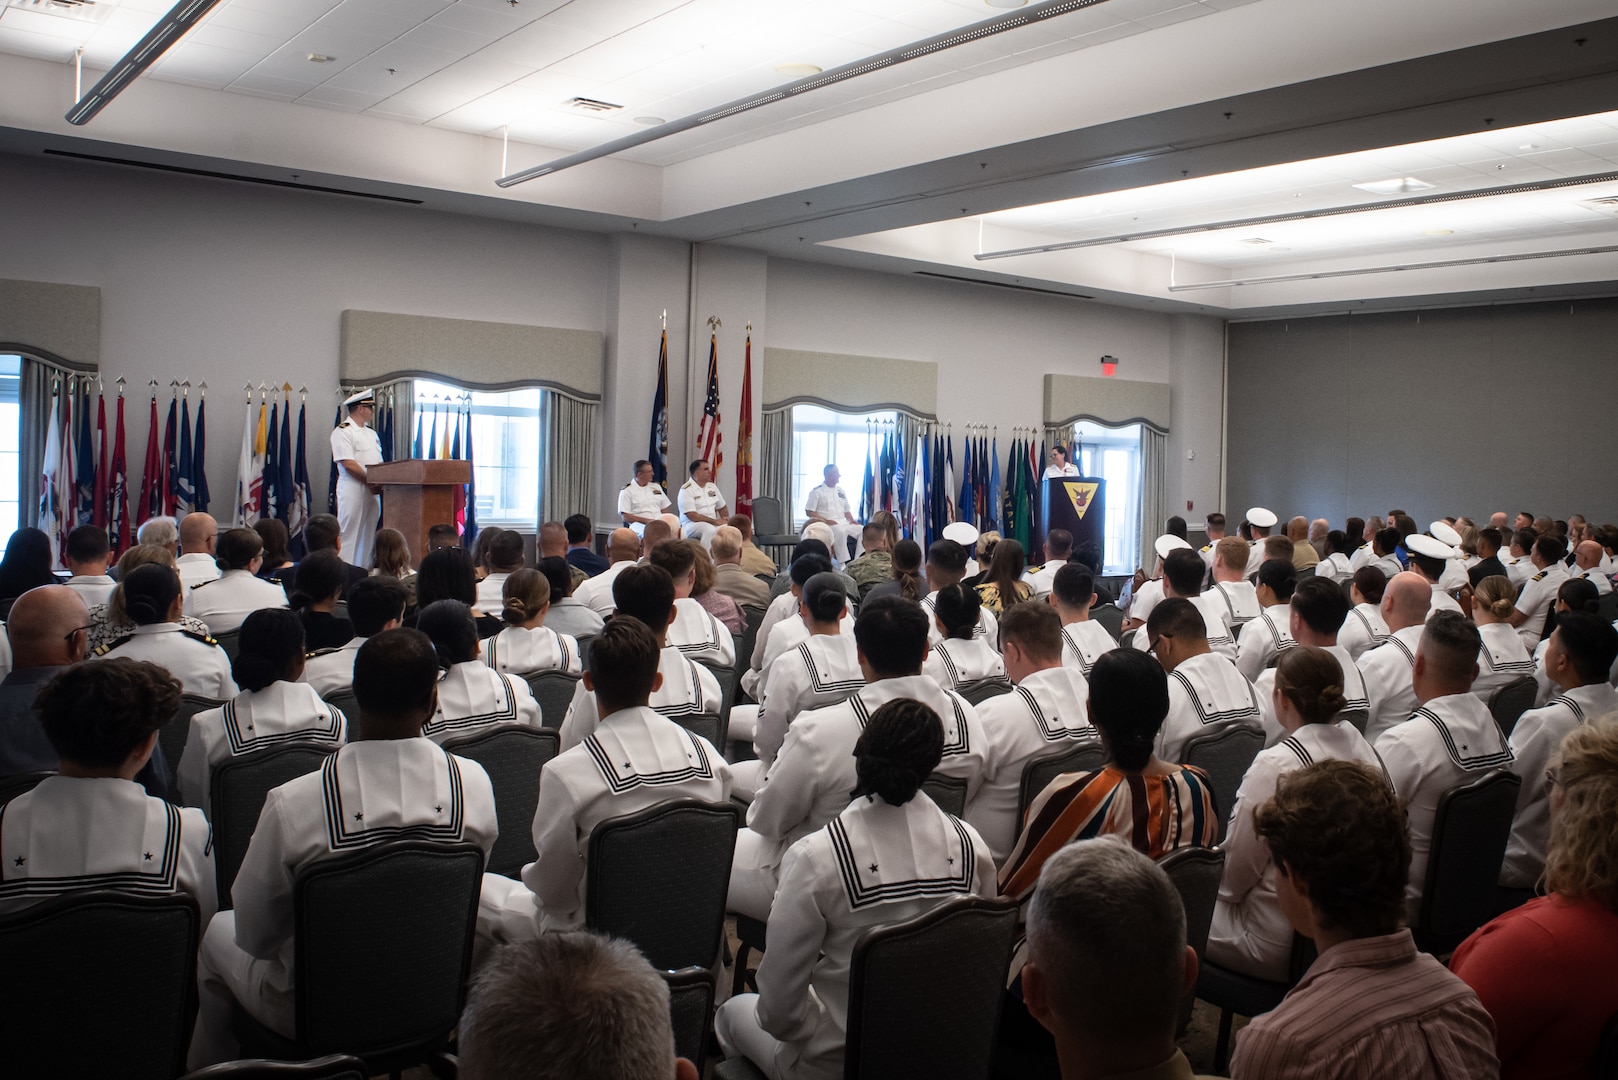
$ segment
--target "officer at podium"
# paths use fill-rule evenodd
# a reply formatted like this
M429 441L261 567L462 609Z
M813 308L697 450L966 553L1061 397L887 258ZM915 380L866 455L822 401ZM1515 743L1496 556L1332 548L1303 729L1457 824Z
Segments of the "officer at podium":
M372 562L375 537L380 517L380 486L367 483L367 467L384 462L378 435L370 425L374 415L375 401L373 391L366 389L353 394L344 401L347 417L331 434L332 457L338 467L337 514L342 536L341 557L354 566L369 568Z
M1067 449L1065 445L1059 443L1052 447L1049 453L1049 459L1050 463L1044 473L1044 478L1049 479L1053 478L1074 477L1081 475L1078 467L1068 461Z

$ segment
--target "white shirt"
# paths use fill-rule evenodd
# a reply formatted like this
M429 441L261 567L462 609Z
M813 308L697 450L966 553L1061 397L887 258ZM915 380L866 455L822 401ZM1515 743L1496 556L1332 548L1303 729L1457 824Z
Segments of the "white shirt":
M1205 595L1219 598L1223 607L1223 619L1226 629L1234 638L1244 625L1257 618L1264 610L1256 595L1256 587L1250 582L1243 580L1234 582L1215 582L1205 591Z
M208 624L211 635L237 630L248 615L257 610L289 607L287 593L279 584L256 577L250 570L237 569L223 572L216 579L199 584L185 594L184 613Z
M822 484L812 488L806 499L806 513L832 519L836 523L845 524L851 514L850 502L842 486L833 487Z
M205 553L188 553L178 556L176 569L181 581L182 593L188 596L189 590L200 584L217 579L221 574L214 555Z
M1516 629L1527 649L1532 650L1540 641L1548 613L1554 604L1559 587L1569 576L1567 567L1557 560L1544 569L1534 573L1523 586L1516 605L1518 611L1525 615L1525 621Z
M73 575L62 584L78 593L88 608L108 603L117 583L108 574L100 575Z
M986 608L980 608L978 627L973 630L973 638L983 638L998 651L998 629L996 615ZM935 590L923 598L920 603L927 617L929 626L929 641L935 648L944 638L936 623L936 600L937 594Z
M347 719L341 711L325 703L310 684L278 681L258 692L244 691L219 708L200 712L191 717L187 739L175 772L181 797L187 805L199 807L210 814L211 769L231 758L295 742L313 743L335 749L347 742Z
M659 483L652 482L642 485L633 481L621 489L618 501L618 513L623 514L630 514L642 517L653 518L660 516L670 508L671 504Z
M1478 657L1479 673L1472 686L1472 693L1486 703L1494 691L1525 676L1535 674L1535 661L1523 644L1519 633L1507 623L1491 623L1477 626L1482 643Z
M1264 609L1257 618L1242 627L1239 635L1237 665L1243 676L1252 681L1283 651L1296 647L1296 643L1290 633L1290 604L1280 604Z
M1230 661L1213 653L1191 656L1168 674L1169 709L1154 744L1155 755L1166 764L1184 762L1187 744L1194 738L1240 725L1259 730L1262 726L1262 715L1254 688Z
M1343 712L1369 712L1369 703L1364 682L1359 670L1346 650L1340 644L1322 647L1337 660L1343 673ZM1265 747L1271 747L1282 741L1286 734L1275 714L1273 695L1275 684L1275 668L1265 670L1253 684L1263 717L1263 723L1266 735Z
M857 657L857 647L851 633L843 632L836 635L812 635L768 665L761 681L763 687L753 745L758 758L767 765L773 762L784 740L789 725L800 713L845 700L866 684Z
M540 708L527 683L522 679L493 670L479 659L452 664L439 680L437 709L423 726L422 735L438 743L473 734L494 726L515 723L537 728L541 726Z
M946 639L931 647L925 661L923 671L944 689L953 690L986 679L1007 679L1001 656L981 638L975 637L970 639Z
M576 674L581 672L579 647L576 639L568 635L560 634L542 625L531 629L510 626L480 643L480 654L484 663L495 670L519 676L540 671L558 670Z
M736 662L735 645L731 631L694 599L685 597L675 599L675 621L668 627L666 641L690 659L730 668Z
M1432 591L1432 597L1426 617L1429 621L1438 611L1449 611L1469 617L1461 608L1459 602L1444 589L1441 583L1436 583L1431 585Z
M1570 570L1570 577L1580 578L1589 581L1596 586L1599 595L1605 595L1613 590L1611 578L1598 566L1587 569L1575 567ZM70 579L68 583L71 586L75 579Z
M680 520L682 524L693 524L688 515L693 512L709 518L721 518L719 510L727 505L716 484L710 482L704 486L698 485L694 479L688 479L680 488L677 495Z
M1417 707L1412 681L1415 656L1424 627L1416 625L1391 633L1383 644L1364 653L1358 664L1369 702L1369 715L1365 731L1366 737L1374 744L1384 732L1406 720Z
M1056 573L1066 564L1067 560L1052 559L1027 571L1021 580L1033 590L1034 598L1044 600L1052 592Z
M723 804L730 797L731 779L728 763L710 743L649 708L637 707L609 714L582 742L543 765L532 833L537 859L522 869L522 881L535 896L539 932L583 927L585 912L586 855L591 834L600 823L676 799L694 798Z
M753 670L763 673L776 658L808 638L809 632L799 609L801 598L788 591L771 601L756 636L752 662ZM839 624L841 634L853 635L853 616L846 613Z
M1100 655L1119 647L1118 643L1100 622L1088 619L1065 624L1062 628L1063 643L1062 660L1064 667L1077 671L1087 679L1092 667Z
M1549 790L1545 773L1569 732L1618 710L1618 690L1602 682L1560 692L1546 706L1524 712L1511 733L1510 744L1515 759L1510 767L1522 782L1499 883L1508 887L1533 888L1544 869L1550 830Z
M565 633L575 638L598 634L604 627L603 616L581 601L576 594L553 601L546 616L546 625L560 633Z
M1456 557L1445 560L1442 572L1437 587L1447 593L1460 589L1470 583L1470 578L1467 572L1468 567L1463 558Z
M188 894L197 900L203 928L218 908L211 828L200 809L176 806L147 794L138 783L120 778L77 778L51 774L30 791L12 798L0 816L0 911L15 911L50 897L84 888L111 888L144 895Z
M1500 558L1512 583L1520 588L1537 570L1528 555L1517 557L1501 554Z
M707 668L687 658L674 646L666 646L660 651L658 672L663 676L662 686L651 695L648 706L660 714L671 719L709 714L718 715L722 701L722 690L715 676ZM564 751L580 744L595 730L598 722L598 709L594 693L586 689L582 681L577 685L561 728L560 745Z
M1340 583L1351 581L1354 571L1348 556L1339 551L1330 555L1316 564L1315 571L1316 576L1329 578Z
M1390 553L1383 556L1374 556L1368 564L1378 569L1389 579L1403 571L1403 567L1394 554Z
M1489 770L1510 766L1514 758L1489 710L1471 693L1436 698L1419 707L1405 723L1399 724L1376 739L1374 748L1381 758L1397 795L1406 808L1412 858L1406 889L1407 918L1413 925L1418 915L1439 800L1451 788L1470 782Z
M616 577L631 566L638 565L632 559L613 563L604 571L580 584L574 591L572 599L589 607L604 619L611 616L616 611L616 604L612 590Z
M1144 624L1154 609L1164 598L1163 582L1161 578L1147 580L1136 592L1129 608L1128 619Z
M351 688L354 662L358 651L368 638L356 637L335 649L312 656L306 660L302 681L308 684L323 698L333 693Z
M1238 655L1237 643L1224 619L1228 609L1222 594L1201 593L1188 599L1202 616L1209 646L1216 653L1234 662ZM1149 638L1143 627L1134 634L1131 642L1132 648L1143 652L1148 651Z
M1389 631L1378 606L1367 602L1358 604L1350 610L1338 634L1338 644L1347 650L1356 664L1368 650L1382 644L1387 638Z
M1033 672L1010 693L989 698L976 707L986 740L984 775L977 796L967 804L964 816L986 840L997 866L1009 855L1022 825L1017 816L1023 770L1033 759L1073 748L1082 743L1099 743L1099 734L1087 718L1088 687L1085 677L1076 670L1060 667Z
M351 460L364 467L382 463L383 457L378 434L373 428L359 424L351 419L347 419L332 430L330 440L333 462ZM347 470L339 466L338 475L340 481L358 485L360 481L350 475Z
M1047 479L1069 477L1075 477L1081 475L1076 465L1070 462L1062 466L1048 465L1042 476Z
M500 617L504 609L503 587L505 582L510 576L510 572L491 572L476 585L476 598L472 609L476 613Z
M236 696L238 688L232 676L229 658L216 642L187 630L181 624L166 622L136 627L110 644L96 650L96 657L121 657L152 662L162 667L182 683L183 692L222 701Z

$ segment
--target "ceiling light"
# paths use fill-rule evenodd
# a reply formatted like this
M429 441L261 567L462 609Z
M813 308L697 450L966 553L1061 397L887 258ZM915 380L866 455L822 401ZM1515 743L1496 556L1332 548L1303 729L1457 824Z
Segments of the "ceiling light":
M804 78L822 73L823 68L813 64L797 62L785 63L776 65L775 70L779 74L793 78Z
M1432 189L1435 185L1413 177L1402 177L1385 180L1351 185L1357 189L1380 195L1405 194Z
M84 125L158 59L193 26L213 9L220 0L180 0L155 26L100 79L87 95L78 100L65 116L66 120L75 125Z
M1273 241L1260 237L1252 237L1239 241L1244 244L1256 246L1265 246L1273 244Z
M596 113L612 112L624 108L621 105L597 99L579 96L575 96L563 103L565 107L581 111Z
M1520 144L1519 149L1522 150L1532 150L1538 148L1538 144L1531 142Z
M335 58L329 55L316 53L311 53L307 54L307 61L318 63L325 63L332 62Z
M1437 237L1453 235L1454 230L1445 228L1436 228L1422 231L1422 235L1432 237Z
M646 126L656 126L665 123L665 118L654 116L640 116L634 118L634 123Z
M1168 288L1171 293L1217 288L1326 279L1404 271L1451 268L1588 255L1603 255L1618 254L1618 245L1586 247L1415 263L1409 263L1281 275L1181 284L1171 284Z

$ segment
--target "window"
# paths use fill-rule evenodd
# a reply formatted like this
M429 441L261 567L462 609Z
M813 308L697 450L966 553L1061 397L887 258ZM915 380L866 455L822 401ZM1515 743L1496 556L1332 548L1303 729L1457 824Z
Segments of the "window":
M20 385L21 357L16 355L0 355L0 546L4 545L22 522L20 511Z
M1105 479L1105 517L1103 573L1110 575L1131 575L1136 567L1140 550L1140 516L1142 485L1140 462L1140 424L1111 428L1092 421L1082 421L1075 425L1072 437L1075 451L1072 460L1084 476Z
M537 531L542 477L540 465L543 440L541 403L543 391L535 387L503 392L470 392L476 517L479 525ZM452 384L419 379L414 381L416 410L424 440L430 435L436 414L440 430L449 422L449 443L453 444L453 420L468 391ZM421 456L435 456L429 450Z
M884 431L893 431L898 413L891 410L862 414L840 413L811 403L792 406L793 453L792 504L786 510L794 532L801 530L806 523L804 507L809 491L824 482L824 466L835 463L841 475L840 482L848 496L856 517L860 517L859 505L864 474L876 424L886 424Z

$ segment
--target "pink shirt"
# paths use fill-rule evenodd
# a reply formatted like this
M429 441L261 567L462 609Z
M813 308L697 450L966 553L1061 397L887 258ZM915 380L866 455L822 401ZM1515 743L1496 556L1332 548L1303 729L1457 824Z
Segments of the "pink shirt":
M1493 1080L1500 1076L1492 1024L1476 994L1432 957L1418 952L1408 928L1392 934L1351 940L1325 950L1275 1011L1256 1018L1239 1035L1231 1073L1236 1080L1305 1080L1349 1078L1397 1078L1401 1080Z

